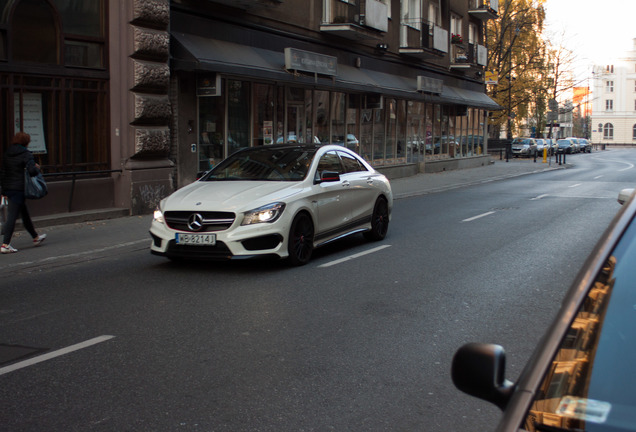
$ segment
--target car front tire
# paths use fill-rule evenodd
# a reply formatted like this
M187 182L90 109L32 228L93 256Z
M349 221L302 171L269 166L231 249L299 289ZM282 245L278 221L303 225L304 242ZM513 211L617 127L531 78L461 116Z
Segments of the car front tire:
M313 251L314 231L313 223L311 217L305 213L299 213L294 219L290 229L288 243L288 260L291 265L298 266L306 264L310 259Z
M389 214L388 203L384 197L379 197L376 202L374 208L371 221L371 230L364 233L364 237L368 240L375 241L379 241L384 239L387 233L389 224Z

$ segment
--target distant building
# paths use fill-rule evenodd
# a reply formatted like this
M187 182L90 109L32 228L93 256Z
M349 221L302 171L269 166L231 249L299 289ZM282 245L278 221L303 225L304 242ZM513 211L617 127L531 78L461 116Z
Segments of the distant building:
M623 57L618 58L614 64L596 65L593 70L593 102L591 119L592 137L592 142L596 144L621 145L636 145L636 39L634 39L634 46L632 50L625 53Z

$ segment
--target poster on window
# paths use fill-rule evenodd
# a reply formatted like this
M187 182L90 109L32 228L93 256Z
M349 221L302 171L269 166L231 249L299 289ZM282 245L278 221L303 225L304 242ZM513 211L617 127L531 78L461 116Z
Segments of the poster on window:
M14 107L15 131L21 130L30 135L31 139L29 146L29 150L35 154L46 154L47 152L43 124L42 99L42 95L38 93L22 93L22 111L23 117L22 122L23 128L20 127L21 122L20 99L20 95L16 93L14 96Z

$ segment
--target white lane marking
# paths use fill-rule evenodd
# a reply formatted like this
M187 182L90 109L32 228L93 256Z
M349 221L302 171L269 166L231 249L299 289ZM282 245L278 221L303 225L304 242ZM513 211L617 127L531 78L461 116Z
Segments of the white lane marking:
M495 211L491 211L473 217L462 220L462 222L468 222L484 217L495 213Z
M541 195L540 195L534 198L529 199L531 200L538 200L546 197L550 195L546 194L543 194Z
M597 176L593 178L594 180L604 177L603 175L598 175L600 176Z
M570 185L569 188L572 188L577 187L583 185L580 183L578 184Z
M103 335L71 346L48 353L20 362L1 368L0 369L0 376L14 371L20 369L42 362L79 350L107 341L115 337L110 335Z
M335 260L318 266L318 268L324 268L339 264L348 261L379 251L386 248L391 247L391 245L384 245L369 250L348 256L341 259Z
M620 172L635 168L633 164L625 161L613 159L607 159L603 158L595 157L595 159L605 162L613 162L627 165L627 167L622 169L618 170Z

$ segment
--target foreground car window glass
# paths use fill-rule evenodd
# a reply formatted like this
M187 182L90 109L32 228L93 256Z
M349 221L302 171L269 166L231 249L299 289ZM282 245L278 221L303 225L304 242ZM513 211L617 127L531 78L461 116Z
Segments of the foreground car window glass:
M561 345L528 413L523 426L529 431L636 431L636 374L633 369L636 356L636 290L633 285L636 278L636 223L632 223L598 275Z
M312 148L298 148L284 149L263 147L262 149L254 150L247 152L237 152L225 160L200 180L205 181L230 180L285 181L299 181L305 178L316 150Z

